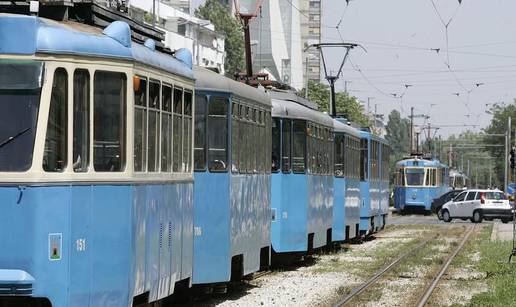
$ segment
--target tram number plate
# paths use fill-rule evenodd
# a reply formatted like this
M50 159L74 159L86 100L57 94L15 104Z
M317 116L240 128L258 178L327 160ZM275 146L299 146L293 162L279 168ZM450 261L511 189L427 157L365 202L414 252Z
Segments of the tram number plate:
M78 252L82 252L86 250L86 239L82 238L76 240L76 249Z

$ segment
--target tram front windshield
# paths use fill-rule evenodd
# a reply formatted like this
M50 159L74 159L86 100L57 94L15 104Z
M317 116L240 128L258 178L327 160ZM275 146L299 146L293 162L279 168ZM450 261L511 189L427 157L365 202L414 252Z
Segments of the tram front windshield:
M31 167L39 106L43 74L43 63L34 61L22 61L0 60L0 172L22 172L27 170Z
M408 168L405 170L406 176L406 182L407 186L422 186L424 183L424 178L425 173L423 168Z

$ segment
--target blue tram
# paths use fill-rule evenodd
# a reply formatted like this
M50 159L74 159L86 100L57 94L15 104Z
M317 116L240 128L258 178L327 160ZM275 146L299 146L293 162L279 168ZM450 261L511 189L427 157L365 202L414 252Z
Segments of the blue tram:
M333 193L333 164L332 160L333 144L333 120L329 116L315 110L313 105L294 94L279 92L271 92L272 104L272 210L271 243L273 251L277 253L296 252L305 252L324 246L331 241Z
M363 129L361 132L360 157L360 193L361 197L360 218L360 233L366 235L379 230L385 226L388 214L389 188L389 175L388 168L389 147L386 140L375 135L367 129Z
M408 209L421 209L428 213L431 209L431 203L433 199L438 197L446 192L450 189L449 184L448 167L437 160L422 159L418 157L415 157L403 160L396 163L396 175L394 193L394 202L396 210L403 214Z
M191 54L185 50L178 50L175 57L155 51L153 40L141 45L131 42L131 32L127 23L115 22L103 30L72 23L60 23L36 17L0 14L0 104L4 110L0 114L0 246L0 306L5 302L16 306L29 303L44 306L127 306L135 302L155 302L173 293L176 282L190 284L192 275L193 231L192 117L194 84Z
M270 195L271 191L270 158L271 104L270 99L265 92L227 78L203 68L194 68L196 83L194 166L195 170L194 205L194 267L193 284L221 283L258 271L261 266L268 266L270 259Z
M340 241L349 240L359 236L360 212L360 136L360 131L344 123L344 119L334 119L334 172L333 203L333 214L332 241Z

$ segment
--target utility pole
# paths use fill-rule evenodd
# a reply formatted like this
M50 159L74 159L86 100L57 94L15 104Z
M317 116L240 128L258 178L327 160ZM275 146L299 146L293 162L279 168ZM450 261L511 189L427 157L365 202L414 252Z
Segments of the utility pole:
M370 110L370 100L374 99L376 97L367 97L367 114L369 118L371 113Z
M308 99L308 93L309 81L308 70L309 72L308 66L309 58L309 54L307 54L305 62L305 72L306 78L305 95L305 99Z
M510 141L511 133L511 117L509 117L508 120L507 132L505 134L505 153L504 182L504 192L508 193L507 192L508 188L508 183L509 179L508 176L509 174L508 169L509 147L511 144L511 139Z
M345 80L344 83L345 88L344 89L347 96L348 94L348 83L351 83L352 81Z
M411 107L410 124L410 153L408 154L411 154L413 150L413 129L414 123L413 125L414 111L414 107Z
M153 29L155 28L156 20L156 0L153 0L152 9L152 25Z

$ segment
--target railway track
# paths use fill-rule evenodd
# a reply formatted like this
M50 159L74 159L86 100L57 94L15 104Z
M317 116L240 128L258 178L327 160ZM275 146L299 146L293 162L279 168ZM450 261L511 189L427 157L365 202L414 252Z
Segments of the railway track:
M430 284L427 288L425 292L421 297L417 305L418 307L422 307L426 305L432 294L435 289L444 275L448 269L450 265L453 260L462 249L469 238L471 234L475 228L474 226L470 226L466 232L461 242L450 255Z
M426 239L414 247L414 248L399 256L381 269L374 275L366 281L354 289L335 304L334 307L345 306L359 295L365 291L378 281L384 275L396 267L408 257L416 253L423 248L430 242L438 238L439 234ZM449 266L458 253L461 251L474 229L474 226L470 226L464 235L461 242L449 256L431 282L427 287L424 293L419 300L417 306L420 307L425 306L442 277L446 272Z

